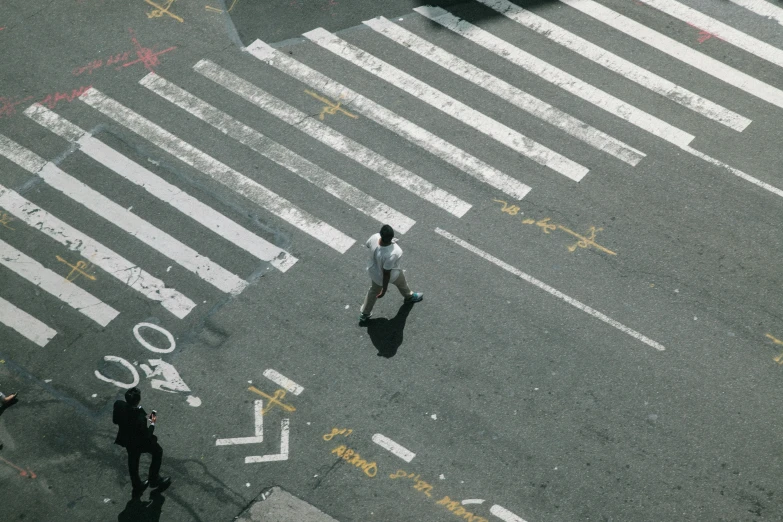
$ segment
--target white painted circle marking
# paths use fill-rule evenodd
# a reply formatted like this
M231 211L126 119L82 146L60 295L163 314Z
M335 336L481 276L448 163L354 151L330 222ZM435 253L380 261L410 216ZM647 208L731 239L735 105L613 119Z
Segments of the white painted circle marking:
M176 347L176 343L172 334L167 330L157 325L150 323L143 322L134 326L133 332L136 339L140 344L149 350L156 353L171 353ZM141 336L140 331L141 327L145 327L153 329L163 333L167 338L170 344L168 348L163 349L155 347L149 343Z

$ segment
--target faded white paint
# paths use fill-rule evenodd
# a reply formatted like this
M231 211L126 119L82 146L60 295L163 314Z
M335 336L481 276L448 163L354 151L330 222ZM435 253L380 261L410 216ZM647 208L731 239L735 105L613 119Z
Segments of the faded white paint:
M300 395L304 390L304 388L292 380L284 376L273 369L267 369L263 372L263 376L285 389L296 396Z
M382 434L377 433L372 436L372 441L401 459L407 462L411 462L416 454Z
M743 7L759 15L767 18L776 20L778 24L783 25L783 10L772 3L765 0L730 0L731 2Z
M580 181L588 172L587 168L560 154L453 98L391 65L347 42L323 29L319 28L302 35L315 43L368 72L386 81L421 101L426 103L465 124L494 139L518 153L575 181Z
M515 179L419 126L334 80L280 52L260 40L257 40L244 49L253 56L334 99L342 100L343 106L360 113L399 136L420 147L479 181L487 184L516 199L521 199L531 190L529 186Z
M601 151L609 154L632 166L637 165L646 154L566 113L546 102L529 94L501 79L496 77L414 34L382 17L362 22L363 23L406 48L480 87L521 109ZM429 17L452 17L446 11L439 8L415 9Z
M254 413L255 435L250 437L227 438L217 439L216 442L216 446L240 445L245 444L253 444L263 442L263 400L254 400Z
M287 460L289 455L289 419L283 419L281 422L280 453L276 454L261 456L249 456L245 458L245 463L252 463L275 462Z
M139 343L147 349L153 352L160 353L171 353L176 347L176 342L173 335L167 330L153 323L142 322L135 325L133 329L134 336ZM169 346L166 348L160 348L156 347L144 339L139 330L144 327L152 329L164 334L169 342Z
M129 389L138 385L140 381L139 375L135 367L125 359L116 356L106 355L104 357L104 361L111 362L116 362L127 368L133 377L132 383L125 383L106 377L97 370L94 373L97 378L121 388Z
M184 382L177 371L174 366L160 359L149 359L150 365L142 364L139 365L151 381L151 388L166 392L174 393L192 391ZM155 379L152 377L162 377L162 379Z
M688 90L576 35L533 13L506 0L476 0L523 26L536 32L578 54L666 98L706 117L741 132L750 124L751 120ZM753 1L751 0L731 0L736 1ZM416 8L417 11L427 8Z
M495 516L499 518L505 522L525 522L525 520L503 507L496 504L490 508L490 513Z
M42 322L26 312L20 309L8 301L0 297L0 322L41 347L46 346L50 340L56 336L57 332Z

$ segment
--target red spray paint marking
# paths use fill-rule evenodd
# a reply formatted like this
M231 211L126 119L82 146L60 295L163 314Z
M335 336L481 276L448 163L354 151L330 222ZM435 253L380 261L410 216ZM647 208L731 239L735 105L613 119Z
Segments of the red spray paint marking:
M42 105L47 105L50 109L54 109L59 101L65 101L72 102L76 98L91 88L93 86L84 86L73 90L69 93L58 93L50 94L38 103Z
M157 56L176 49L176 46L170 47L162 51L157 52L153 52L153 49L141 46L136 37L132 29L129 29L136 53L138 59L123 64L122 67L126 67L141 62L148 71L154 72L154 67L158 66L161 63Z
M34 479L38 476L31 470L26 470L15 465L4 458L0 457L0 461L1 461L12 467L18 471L19 471L20 476Z
M0 97L0 118L11 115L15 114L15 107L34 97L29 95L28 97L15 101L10 98Z
M693 24L688 22L688 25L695 28L699 30L699 32L697 40L699 44L700 44L709 39L714 37L719 40L724 41L718 35L711 33L698 27Z

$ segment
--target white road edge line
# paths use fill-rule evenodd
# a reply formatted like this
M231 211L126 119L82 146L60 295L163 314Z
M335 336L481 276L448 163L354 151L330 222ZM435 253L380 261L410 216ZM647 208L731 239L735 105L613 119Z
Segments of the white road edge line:
M572 298L541 281L521 271L446 231L436 227L435 232L447 239L483 258L529 283L543 290L577 308L627 334L648 345L660 351L664 351L665 347L653 340L625 326L602 313Z
M361 113L374 122L402 137L481 182L485 183L519 200L523 199L532 188L502 172L483 161L408 120L332 79L282 53L260 40L256 40L244 50L259 60L311 87L335 99L345 100L343 105Z
M279 454L260 456L249 456L245 458L245 463L254 463L271 462L284 461L288 459L289 451L289 419L283 419L281 422L281 437L280 441L281 449Z
M379 433L377 433L372 436L372 441L383 448L387 450L396 456L409 463L412 461L416 454L405 448L389 438Z
M8 301L0 297L0 322L10 328L16 331L24 337L41 347L45 347L51 339L55 337L57 332L53 329L28 313L20 309Z
M235 245L261 260L268 262L283 273L297 262L297 258L254 234L230 219L174 185L167 182L147 169L108 146L87 132L54 112L39 104L34 104L24 111L25 115L56 134L77 145L82 152L129 181L143 188L148 192Z
M259 443L263 442L263 399L254 400L255 432L255 436L249 437L225 438L216 440L216 446L238 445Z
M39 262L23 253L4 241L0 239L0 264L11 270L31 283L45 291L97 323L105 328L120 312L70 281L63 276L45 267Z
M263 376L285 389L296 396L300 395L304 390L304 388L292 380L284 376L275 370L273 369L267 369L263 372Z

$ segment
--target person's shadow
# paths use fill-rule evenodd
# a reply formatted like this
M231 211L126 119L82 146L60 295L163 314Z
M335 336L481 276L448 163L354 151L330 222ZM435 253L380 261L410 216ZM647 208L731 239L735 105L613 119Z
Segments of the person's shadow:
M143 501L139 498L132 498L126 505L125 509L118 515L118 522L159 522L160 520L163 503L165 502L165 497L154 491L150 495L150 501Z
M403 341L403 333L407 318L415 303L403 303L396 315L393 319L380 318L368 320L362 327L366 327L372 343L376 348L380 357L391 358L396 354Z

